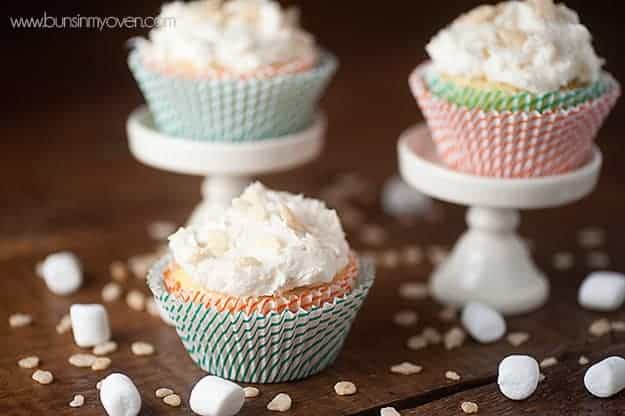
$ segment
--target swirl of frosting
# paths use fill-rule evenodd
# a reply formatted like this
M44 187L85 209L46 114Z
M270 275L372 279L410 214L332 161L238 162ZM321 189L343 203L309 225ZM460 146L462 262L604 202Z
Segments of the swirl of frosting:
M189 67L196 71L218 69L234 74L247 74L259 69L274 65L280 65L316 56L314 38L299 27L298 11L294 8L283 10L277 2L270 0L232 0L225 2L221 0L197 0L188 3L177 1L164 5L157 19L159 25L150 31L149 40L137 39L134 43L136 48L149 59L155 62Z
M578 15L563 4L554 4L552 0L506 1L495 6L483 5L460 17L436 34L427 45L426 49L433 62L433 69L441 74L500 83L534 93L545 93L577 84L588 84L598 80L603 62L594 51L588 29L580 23Z
M239 198L234 199L231 206L220 220L206 223L195 227L181 228L169 238L169 245L175 262L192 278L209 290L235 296L261 296L282 293L300 287L317 285L330 282L348 263L349 248L336 212L327 208L323 202L297 195L269 190L258 182L250 185Z

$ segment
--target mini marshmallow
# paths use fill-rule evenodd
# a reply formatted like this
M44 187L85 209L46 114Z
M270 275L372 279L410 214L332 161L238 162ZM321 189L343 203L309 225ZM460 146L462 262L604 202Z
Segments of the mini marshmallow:
M499 366L497 383L502 394L508 398L514 400L524 400L533 394L537 387L540 376L540 372L538 364L534 358L524 355L510 355L500 362Z
M481 303L474 302L470 302L462 310L461 320L465 328L474 339L481 343L490 343L498 340L503 337L506 331L506 324L504 319L501 314L489 306Z
M244 390L238 385L234 383L215 376L205 376L196 383L192 390L189 401L189 404L193 412L201 416L232 416L238 413L243 405L245 398Z
M611 356L590 367L586 372L584 378L584 384L587 390L593 395L600 398L607 398L616 394L625 388L625 359L618 356Z
M622 305L625 300L625 274L606 271L599 271L592 273L585 278L579 289L578 296L578 300L581 306L590 310L605 311L612 311L617 309Z
M394 216L413 215L420 216L429 211L432 205L431 199L425 195L409 185L398 176L394 176L386 181L383 188L381 197L383 210L387 215Z
M141 407L141 398L139 392L131 379L126 375L119 373L112 373L101 381L99 394L102 405L109 416L135 416L139 414Z
M106 310L102 305L96 304L75 304L70 307L70 314L74 339L76 344L80 347L92 347L110 340L111 334L108 315Z
M52 293L59 295L69 295L75 292L81 287L83 280L82 271L79 259L72 252L60 252L49 255L38 268L38 272L45 281L47 286Z

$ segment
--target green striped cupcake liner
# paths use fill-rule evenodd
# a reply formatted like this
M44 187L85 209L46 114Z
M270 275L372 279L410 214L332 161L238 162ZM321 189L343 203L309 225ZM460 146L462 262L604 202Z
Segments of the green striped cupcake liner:
M489 91L467 86L460 86L450 81L441 79L431 70L425 74L425 80L429 91L435 96L469 109L478 108L487 111L500 111L527 112L536 111L540 113L556 109L567 109L597 98L616 85L615 80L607 73L602 73L598 81L585 87L564 91L556 91L543 94L535 94L527 92L511 93L495 90Z
M337 59L329 53L323 53L315 67L306 71L260 79L193 79L167 75L144 65L138 51L131 51L128 60L129 66L145 98L159 130L169 135L191 140L218 142L245 142L278 137L302 130L312 123L317 102L337 67Z
M193 361L207 373L234 381L249 383L268 383L287 382L306 378L320 372L333 363L338 355L351 327L353 321L375 279L375 271L372 263L361 259L357 284L350 293L331 302L309 310L274 312L264 315L257 313L252 314L221 312L204 305L182 300L168 293L163 284L163 274L172 258L167 255L154 265L148 275L148 284L158 305L164 310L175 324L179 337Z

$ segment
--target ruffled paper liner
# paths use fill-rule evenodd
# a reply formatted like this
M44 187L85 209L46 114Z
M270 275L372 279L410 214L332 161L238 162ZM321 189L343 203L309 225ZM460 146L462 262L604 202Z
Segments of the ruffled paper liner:
M431 95L422 77L430 64L426 63L417 67L410 77L409 83L429 127L440 158L451 169L481 176L515 178L539 177L565 173L577 169L589 160L594 139L599 129L620 95L620 87L617 83L597 99L588 101L566 110L558 109L545 112L499 112L465 108Z
M158 129L163 133L185 139L215 142L245 142L279 137L301 131L312 123L318 100L337 68L337 59L329 53L320 53L315 65L305 70L297 71L293 68L274 68L275 73L261 77L260 73L252 77L244 79L221 76L196 78L155 69L144 62L136 49L129 54L128 64L145 98ZM303 68L308 62L291 63Z
M430 93L437 97L470 109L476 108L487 111L495 111L530 112L534 111L543 112L556 109L568 109L584 102L598 98L610 89L615 87L616 81L608 74L604 72L598 81L583 87L566 90L554 91L542 94L535 94L528 92L511 93L497 90L485 90L469 86L458 85L451 81L440 78L432 71L428 71L424 76L426 85Z
M302 379L318 373L334 362L348 334L355 317L375 279L374 267L370 261L359 260L358 276L352 290L344 296L336 297L330 302L304 310L293 311L286 309L281 312L272 311L267 314L254 313L250 316L242 312L223 312L203 304L184 300L169 293L165 287L163 278L172 258L167 255L154 265L148 275L148 283L156 301L175 323L180 339L194 362L205 371L211 374L239 382L252 383L268 383L285 382Z
M317 59L317 54L311 54L289 62L264 66L252 72L239 74L220 68L210 68L198 69L190 65L178 64L163 64L148 58L142 58L145 65L151 70L160 72L171 77L179 77L191 79L235 80L264 79L284 75L294 74L310 70L315 66Z
M358 263L356 258L352 255L348 264L342 271L337 274L331 282L310 287L299 288L280 294L269 296L252 296L246 297L232 296L207 290L196 283L178 266L172 263L169 268L164 274L164 285L168 292L186 302L191 302L213 308L221 312L228 312L232 313L241 312L250 315L254 313L266 314L272 311L280 313L287 309L293 312L321 306L325 303L330 302L336 297L343 296L351 291L358 275Z

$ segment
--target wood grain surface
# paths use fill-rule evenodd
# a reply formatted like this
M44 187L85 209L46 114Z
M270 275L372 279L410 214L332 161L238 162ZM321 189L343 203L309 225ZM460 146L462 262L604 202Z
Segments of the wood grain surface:
M66 361L77 349L70 333L58 335L54 327L72 303L100 302L100 290L109 280L109 263L152 251L162 243L148 237L147 225L160 219L182 224L198 201L201 178L176 175L151 169L132 159L127 148L124 125L128 113L143 101L125 66L124 40L141 31L84 31L11 32L6 52L16 58L5 68L7 83L2 126L0 232L0 415L104 415L94 385L110 371L122 371L133 378L143 397L142 415L191 415L188 400L192 385L204 374L191 362L173 329L145 312L132 311L123 300L107 305L119 350L111 354L112 368L99 372L72 367ZM524 213L521 231L532 243L534 258L550 279L553 288L548 304L534 313L508 319L509 330L530 332L530 341L516 348L505 340L486 346L468 340L463 347L448 352L439 345L413 352L405 347L406 339L428 325L443 331L456 323L439 320L440 305L431 300L407 301L397 295L401 282L426 281L433 266L427 259L417 265L380 266L375 284L336 363L321 374L301 382L260 386L261 396L247 401L240 415L270 414L264 408L275 394L286 391L294 401L289 415L378 415L380 407L392 405L407 415L456 415L463 400L478 402L481 414L505 415L622 414L625 403L623 392L610 400L593 399L583 388L583 367L576 362L582 353L594 362L611 354L625 354L625 332L592 337L587 328L596 318L625 319L625 310L603 315L581 309L576 302L577 287L591 268L586 264L589 250L579 246L576 235L582 227L595 226L607 231L606 243L597 249L611 256L610 269L625 271L625 220L625 147L622 143L625 126L623 106L619 104L601 132L599 142L606 159L598 190L582 201L562 208ZM341 69L321 103L330 118L327 144L322 158L294 171L262 178L269 186L326 198L347 175L365 185L351 197L327 201L345 215L354 210L362 214L362 224L346 227L351 245L358 250L380 253L399 252L408 245L450 247L464 228L464 208L437 203L428 218L393 219L380 210L380 190L385 180L396 172L396 140L401 131L422 118L407 88L407 74L424 57L423 46L437 28L476 2L400 2L388 8L362 2L302 2L305 23L341 60ZM495 380L498 362L509 353L528 353L539 359L555 355L561 363L544 370L546 377L533 397L523 402L510 402L498 392ZM622 18L616 1L571 2L593 30L600 55L608 57L608 69L621 79L625 79L625 59L618 49ZM53 251L72 250L83 260L86 283L76 295L55 297L35 274L35 264ZM146 15L158 9L158 1L123 2L119 0L100 4L69 1L61 6L39 2L11 5L10 15L36 15L46 8L53 14ZM56 380L50 385L39 385L30 378L33 370L19 369L17 360L32 353L41 357L41 368L52 371ZM366 223L385 228L389 236L380 247L365 244L360 237ZM183 406L171 409L153 395L157 387L170 387L182 396ZM402 309L414 309L420 316L415 328L400 328L392 323L393 314ZM410 376L390 374L389 366L407 360L424 366L421 374ZM576 262L570 270L558 271L551 266L553 254L562 251L572 252ZM18 311L33 315L32 326L10 329L7 316ZM141 340L155 344L155 356L134 357L129 344ZM339 398L332 387L339 380L354 381L359 393ZM144 280L132 277L123 287L149 293ZM75 393L85 395L85 406L75 409L67 406ZM446 370L459 372L461 380L453 383L443 377Z

